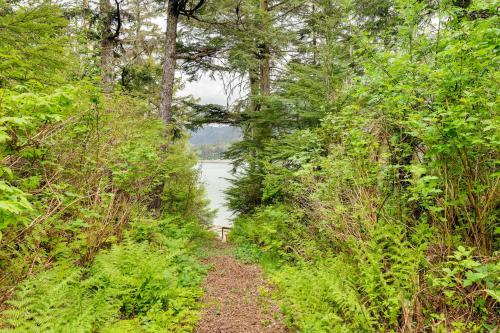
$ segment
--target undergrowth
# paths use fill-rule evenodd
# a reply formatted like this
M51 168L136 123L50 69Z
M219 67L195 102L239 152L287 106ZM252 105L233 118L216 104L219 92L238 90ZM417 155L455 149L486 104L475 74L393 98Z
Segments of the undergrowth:
M183 235L171 235L171 229L183 230L182 226L177 225L172 219L148 220L138 217L122 242L100 252L89 267L78 267L69 262L62 262L51 269L27 280L19 286L14 298L8 302L8 309L2 313L5 328L0 332L191 332L198 318L199 312L199 298L202 292L199 286L206 270L198 261L194 251L193 240ZM200 229L198 237L204 235ZM190 230L191 238L195 236Z
M361 57L362 73L349 78L330 105L326 102L321 105L328 110L318 127L300 128L271 136L261 149L239 164L243 171L228 194L232 204L240 213L230 237L240 248L236 251L242 259L258 261L271 269L288 325L298 332L498 332L500 292L499 235L498 111L495 107L498 101L498 15L476 19L462 16L453 4L443 2L441 9L446 18L437 40L423 31L418 20L433 11L423 2L417 3L398 2L394 9L402 17L399 24L401 43L390 49L367 49L367 59ZM496 11L488 1L475 1L470 10ZM235 151L253 143L249 140L235 146ZM327 98L319 93L316 97Z
M200 285L205 272L196 259L196 241L210 236L201 229L210 217L196 168L197 159L182 135L164 148L161 139L166 128L152 112L148 104L126 95L103 96L91 82L81 82L44 93L37 87L17 86L3 92L0 135L4 135L5 143L0 151L3 160L0 201L0 238L1 297L0 332L191 332L198 318Z

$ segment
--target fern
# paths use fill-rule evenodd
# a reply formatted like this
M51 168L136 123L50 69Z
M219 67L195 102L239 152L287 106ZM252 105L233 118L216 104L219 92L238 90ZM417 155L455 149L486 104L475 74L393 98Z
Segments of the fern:
M365 243L352 244L355 252L355 258L357 265L358 287L364 296L368 305L368 309L374 318L378 318L381 328L385 328L383 324L396 325L404 305L409 302L417 290L417 282L419 269L425 260L424 252L425 248L417 244L412 244L406 240L403 227L392 224L379 223L370 231L371 239Z
M340 258L331 258L315 264L303 264L296 267L289 267L274 277L284 297L283 305L284 311L291 325L296 327L302 332L369 332L373 331L373 320L362 301L361 296L356 289L355 270Z
M413 243L405 239L402 227L390 224L380 223L369 231L371 238L364 242L352 241L351 246L355 255L348 256L344 254L329 258L288 267L275 274L275 281L279 287L283 308L290 325L302 332L374 332L385 331L395 326L400 318L403 307L410 302L418 286L416 281L419 268L425 260L424 253L425 247L420 246L429 230L424 226L419 229L425 235L416 238L419 242Z
M70 332L81 333L102 330L106 332L157 332L161 331L178 332L191 332L198 318L199 303L198 299L201 295L200 285L205 269L193 258L186 239L163 238L163 243L136 242L130 239L99 254L90 269L81 269L69 264L61 264L26 281L18 290L13 300L9 302L9 309L1 313L6 327L1 332L33 332L56 333Z
M17 293L15 299L9 302L10 308L3 313L4 321L7 326L2 332L89 332L105 318L116 311L116 305L99 295L99 291L87 291L80 283L83 271L77 268L66 265L61 265L39 275L34 279L26 281Z

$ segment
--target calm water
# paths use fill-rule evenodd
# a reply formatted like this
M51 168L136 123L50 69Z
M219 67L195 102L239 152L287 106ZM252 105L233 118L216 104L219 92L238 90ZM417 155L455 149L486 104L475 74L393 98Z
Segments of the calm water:
M232 212L227 209L224 191L229 188L230 183L227 179L232 177L230 171L232 167L230 161L200 161L201 169L201 177L206 189L208 198L210 201L210 207L218 210L215 218L213 222L214 226L221 226L230 227L232 224Z

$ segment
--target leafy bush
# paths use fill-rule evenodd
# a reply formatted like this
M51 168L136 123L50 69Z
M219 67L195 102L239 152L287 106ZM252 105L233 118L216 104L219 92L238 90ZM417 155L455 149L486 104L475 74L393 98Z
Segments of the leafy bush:
M34 108L41 111L28 123L8 120L6 133L16 132L16 140L9 140L0 152L13 161L11 169L2 169L0 204L0 231L4 233L0 257L3 279L2 290L13 289L11 284L26 278L15 290L15 294L2 315L2 332L89 332L98 331L191 332L198 317L200 284L205 271L194 257L191 238L206 236L200 229L200 220L208 220L209 214L195 167L196 159L188 148L185 138L174 141L166 152L157 138L162 136L164 127L156 118L143 116L147 111L146 104L128 97L118 96L104 100L99 93L83 82L80 87L68 89L71 98L60 92L48 95L11 92L5 101L3 111L15 114L32 114ZM18 247L9 246L15 238L20 242Z
M179 214L186 221L196 218L207 221L209 216L202 190L197 182L198 176L193 167L197 160L187 147L185 138L170 144L169 151L165 151L158 137L163 137L164 125L149 112L148 104L130 97L118 95L104 99L98 89L89 82L82 81L71 86L62 87L45 92L37 88L20 87L3 91L0 132L6 140L0 148L0 154L9 167L2 167L0 174L0 230L3 240L0 244L1 290L11 290L16 281L40 271L52 260L74 260L83 264L90 262L101 248L110 246L119 240L135 209L142 211L144 205L161 214L160 209L169 214ZM14 241L19 247L10 246Z
M390 39L382 43L382 35L372 38L352 27L354 33L337 47L349 49L349 65L342 64L342 51L333 52L333 45L324 47L323 51L337 61L293 66L286 73L291 76L270 99L288 98L297 104L290 109L274 108L274 103L266 104L266 111L280 117L282 112L304 112L321 118L320 124L304 129L299 118L273 131L258 144L249 139L232 147L243 167L243 175L229 192L233 207L243 214L236 222L232 237L240 246L242 255L262 261L262 253L273 252L291 265L277 274L277 282L290 325L302 332L384 332L395 331L422 332L431 330L461 332L494 330L498 320L498 218L499 210L498 163L498 21L497 8L493 1L473 1L463 7L449 1L439 3L394 1L390 7L396 17L397 32L390 32ZM342 72L345 83L329 90L310 88L306 73L315 79L317 71L333 80ZM338 9L345 12L336 18L335 27L344 32L360 9L354 7ZM312 96L300 98L298 103L294 96L307 93ZM438 33L431 25L439 19ZM310 108L313 102L317 106L316 115ZM248 123L258 128L260 123Z
M490 308L500 301L500 283L498 278L500 275L500 265L498 261L482 262L472 256L473 249L467 249L460 245L449 258L449 259L437 267L427 276L429 285L431 289L435 294L431 301L441 304L442 313L431 312L429 316L438 322L436 330L441 331L445 331L447 326L440 322L447 317L444 316L444 308L448 312L461 312L471 309L483 319L480 323L469 322L458 319L452 321L450 325L458 331L469 331L473 332L490 331L494 331L495 327L495 323L490 321L488 317Z
M268 253L272 255L284 258L292 259L294 255L299 255L294 251L298 251L301 241L300 217L287 207L282 204L277 206L271 206L260 209L255 214L250 217L241 216L236 220L234 229L230 232L230 239L245 246L252 252L250 244L254 244L259 246L262 252Z
M191 332L198 317L199 304L198 299L201 294L200 284L203 278L205 270L195 258L187 238L173 238L165 235L160 242L148 241L137 242L129 239L105 251L101 251L88 269L75 267L69 263L63 263L26 281L21 285L14 298L8 302L10 308L2 313L6 328L0 330L4 332L91 332L98 331L112 332L127 326L134 327L135 332ZM150 236L158 239L159 233ZM149 223L143 221L136 225ZM131 237L136 232L132 230Z
M164 139L165 125L157 116L149 98L140 98L156 89L154 75L146 73L148 69L157 70L158 66L143 66L144 74L132 70L122 83L134 92L103 95L100 79L92 77L101 70L94 63L95 40L90 29L81 35L73 30L82 22L72 4L53 4L43 1L23 3L0 0L0 309L0 332L158 332L191 332L198 315L199 285L205 271L193 256L193 238L206 236L199 223L210 218L194 166L197 161L180 130L176 141ZM89 48L84 50L79 46L88 38ZM100 16L89 25L100 26Z

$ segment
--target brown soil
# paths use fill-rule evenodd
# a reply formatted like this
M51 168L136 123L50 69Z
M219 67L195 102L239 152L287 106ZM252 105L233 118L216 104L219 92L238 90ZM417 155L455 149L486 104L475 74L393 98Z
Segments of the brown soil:
M212 267L204 283L205 294L203 298L204 307L202 311L201 318L195 333L283 333L287 331L279 320L279 308L267 297L263 296L271 290L269 285L264 278L260 269L255 265L241 263L225 251L220 251L222 245L219 245L219 255L213 255L204 261Z

